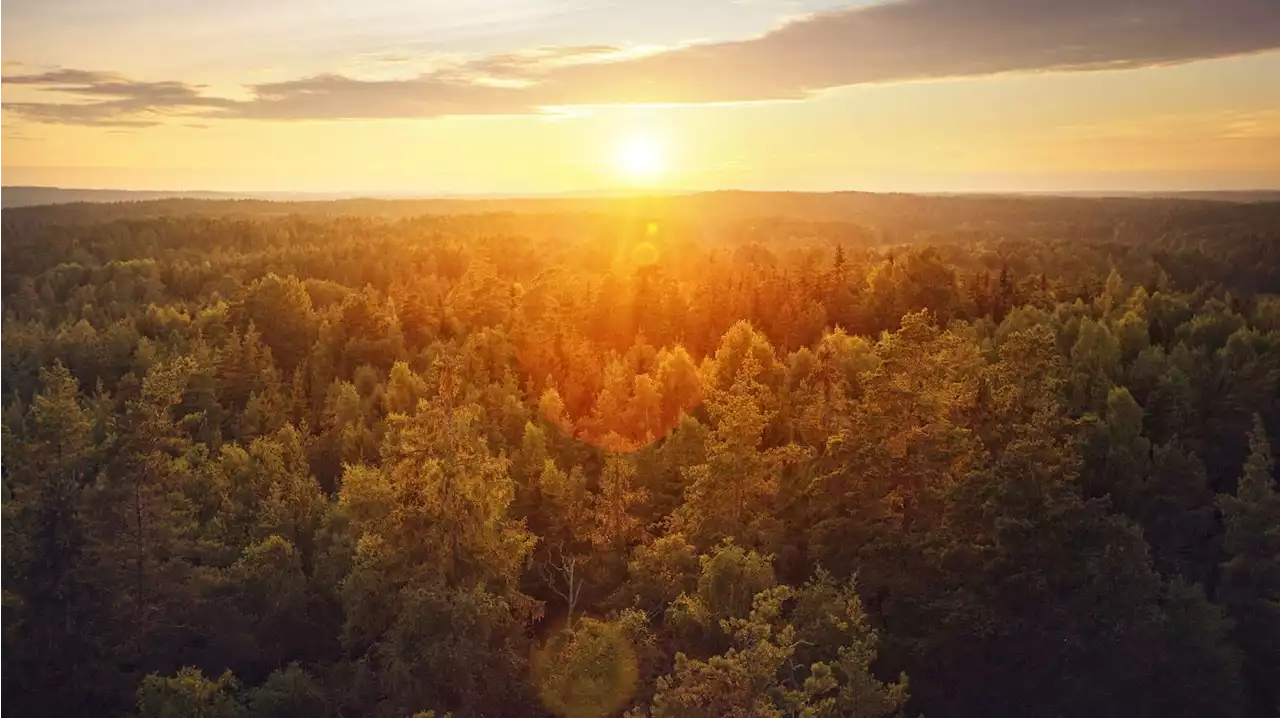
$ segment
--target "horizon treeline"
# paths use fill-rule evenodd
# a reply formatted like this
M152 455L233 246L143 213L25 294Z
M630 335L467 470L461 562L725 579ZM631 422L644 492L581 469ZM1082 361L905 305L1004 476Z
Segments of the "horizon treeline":
M1127 200L768 197L730 196L522 214L430 215L243 212L243 203L158 203L6 209L3 218L3 688L14 714L237 718L280 716L816 716L1275 717L1280 696L1280 506L1272 446L1280 434L1280 206Z

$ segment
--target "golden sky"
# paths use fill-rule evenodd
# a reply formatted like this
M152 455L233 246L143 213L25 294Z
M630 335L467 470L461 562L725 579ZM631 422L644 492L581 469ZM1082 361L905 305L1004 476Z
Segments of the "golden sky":
M996 191L1234 189L1280 187L1280 4L1275 0L902 0L849 3L832 0L722 0L630 2L615 0L375 0L341 3L325 0L190 2L186 0L10 0L3 5L3 183L109 188L448 194L577 192L633 187Z

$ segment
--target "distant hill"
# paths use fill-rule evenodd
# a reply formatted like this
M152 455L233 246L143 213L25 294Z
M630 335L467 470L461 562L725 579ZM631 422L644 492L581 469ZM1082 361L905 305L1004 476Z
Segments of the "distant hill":
M235 199L241 196L228 193L214 192L181 192L79 189L68 189L52 187L20 186L4 186L0 192L0 199L4 208L49 204L59 204L79 202L107 202L140 201L173 198L212 199Z
M517 211L533 209L555 211L552 205L587 199L616 199L628 193L612 191L549 195L428 196L407 194L395 195L383 194L296 192L155 191L149 190L86 189L31 186L4 186L0 192L3 208L58 204L139 202L161 200L247 200L281 202L386 201L429 203L425 210L431 212L508 210ZM1250 190L1243 191L1100 192L1026 193L993 194L989 193L922 193L937 196L978 197L1041 197L1182 199L1245 203L1280 201L1280 190ZM824 198L858 196L894 196L902 193L827 192L751 192L727 190L715 192L667 192L666 195L734 195L745 194L785 198L805 204L804 198L820 201Z
M1267 202L1280 201L1280 190L1253 190L1255 191L1185 192L1171 193L1167 196L1178 198L1197 199L1205 199L1223 201L1252 202Z
M285 201L303 201L328 200L351 197L349 193L268 192L258 193L245 193L210 191L168 191L66 188L33 186L5 186L0 191L2 206L6 208L39 205L76 203L80 202L103 203L147 201L169 199L222 200L251 199Z
M1280 189L1258 189L1256 190L1195 190L1158 192L1122 191L1100 192L1086 191L1063 193L1038 193L1042 195L1105 198L1120 198L1124 197L1139 198L1184 199L1244 203L1280 201Z

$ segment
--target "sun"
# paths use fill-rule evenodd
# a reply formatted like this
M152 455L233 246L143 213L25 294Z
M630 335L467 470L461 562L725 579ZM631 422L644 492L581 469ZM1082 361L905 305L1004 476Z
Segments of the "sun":
M657 138L651 135L637 134L626 138L619 144L615 158L617 170L626 177L634 181L651 182L660 177L666 169L666 159L663 146Z

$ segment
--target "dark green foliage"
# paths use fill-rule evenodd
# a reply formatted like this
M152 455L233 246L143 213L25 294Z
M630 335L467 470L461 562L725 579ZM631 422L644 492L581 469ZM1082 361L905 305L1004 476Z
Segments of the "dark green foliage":
M292 663L285 668L275 671L258 687L248 691L246 698L247 714L250 718L308 718L332 714L332 709L325 691L319 682L296 663Z
M1253 429L1250 435L1250 453L1234 494L1220 496L1218 502L1225 526L1224 547L1227 559L1223 566L1218 592L1219 601L1236 621L1235 633L1245 655L1245 670L1256 715L1265 715L1280 702L1280 493L1276 489L1273 458L1268 438L1260 417L1255 415Z

